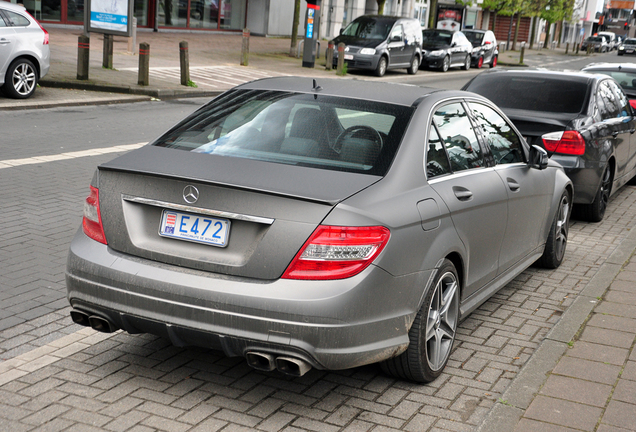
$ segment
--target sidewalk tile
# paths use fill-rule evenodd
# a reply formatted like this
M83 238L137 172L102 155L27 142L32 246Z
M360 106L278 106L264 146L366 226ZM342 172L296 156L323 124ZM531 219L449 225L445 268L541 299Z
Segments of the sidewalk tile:
M610 289L604 297L604 300L609 302L618 303L626 305L636 305L636 291L632 290L631 292L628 292L620 290L613 291L610 287Z
M595 313L592 317L587 324L588 325L621 331L636 333L636 320L628 318L615 316L611 315L606 315L598 313Z
M627 358L628 350L626 349L612 347L593 344L583 341L578 341L573 347L566 352L567 357L568 356L580 358L622 366Z
M636 362L632 361L628 361L621 375L621 378L629 380L636 381Z
M612 386L566 377L555 375L551 375L539 393L543 395L591 405L603 408L606 404L612 390Z
M636 405L613 400L609 404L601 420L601 423L621 427L628 430L633 431L636 423Z
M591 432L594 428L602 414L602 409L578 403L557 399L547 397L538 395L533 401L525 412L524 417L531 419L537 420Z
M542 422L528 419L522 418L517 425L514 430L514 432L578 432L577 430L566 427Z
M595 313L599 313L608 314L616 316L632 318L636 318L636 306L632 305L611 302L607 301L603 301L595 308Z
M591 326L586 326L580 338L583 341L627 349L631 347L634 341L636 334L607 329Z
M613 426L604 424L601 424L597 430L597 432L633 432L633 430L630 430Z
M596 382L613 385L617 379L621 370L621 366L613 365L573 357L563 356L553 371L553 373Z
M618 382L612 395L612 400L620 401L636 405L636 382L623 379L620 379ZM636 418L634 418L634 426L636 429Z

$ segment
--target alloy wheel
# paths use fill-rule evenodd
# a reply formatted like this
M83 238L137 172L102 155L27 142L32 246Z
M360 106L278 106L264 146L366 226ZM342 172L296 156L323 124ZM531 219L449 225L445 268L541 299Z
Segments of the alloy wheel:
M437 371L444 367L452 348L458 322L459 314L459 302L458 283L455 275L451 272L446 272L439 280L432 297L428 312L425 336L427 361L431 370Z
M560 261L563 257L567 244L569 225L568 221L569 217L570 207L569 198L566 193L561 199L556 224L556 238L555 236L556 256Z
M14 70L12 77L12 84L17 93L23 96L30 94L33 90L36 84L36 72L30 64L26 63L20 63Z

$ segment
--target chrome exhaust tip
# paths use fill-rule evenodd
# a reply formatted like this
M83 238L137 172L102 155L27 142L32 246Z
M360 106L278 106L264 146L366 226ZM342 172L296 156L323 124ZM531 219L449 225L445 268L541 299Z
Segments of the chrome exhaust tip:
M73 322L80 325L85 326L90 326L89 318L88 314L85 313L77 310L72 310L70 313Z
M306 373L313 367L309 364L303 360L289 357L277 357L276 360L276 369L280 372L291 376L298 377L302 376Z
M90 325L94 330L105 333L111 333L117 330L117 327L109 321L103 318L96 316L90 316L88 319Z
M253 352L248 352L245 356L249 366L257 370L269 372L275 369L275 360L273 355L265 353Z

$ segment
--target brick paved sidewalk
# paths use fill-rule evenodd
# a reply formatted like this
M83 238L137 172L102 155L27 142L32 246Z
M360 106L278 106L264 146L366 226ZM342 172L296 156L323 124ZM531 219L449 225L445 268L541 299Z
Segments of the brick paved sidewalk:
M569 341L553 334L562 330L555 327L524 370L519 375L519 379L509 387L480 427L482 432L568 432L572 431L601 432L624 432L636 430L636 255L633 248L636 243L636 231L631 231L621 248L608 258L607 262L578 298L581 309L577 315L586 314L585 302L592 310L586 322Z

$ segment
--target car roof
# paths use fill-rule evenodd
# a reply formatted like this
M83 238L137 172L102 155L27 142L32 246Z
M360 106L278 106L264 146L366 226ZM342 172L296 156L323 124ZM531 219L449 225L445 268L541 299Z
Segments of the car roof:
M6 10L9 10L17 12L22 12L26 11L26 9L23 5L19 4L15 4L3 1L0 1L0 7Z
M473 29L463 29L462 32L467 33L467 32L478 33L486 33L490 31L491 30Z
M562 79L566 78L573 81L584 82L594 80L608 79L607 75L589 73L589 72L565 70L557 71L550 71L542 69L510 70L499 69L497 70L487 71L483 72L475 77L506 74L509 75L523 77L539 77L547 79Z
M236 89L271 90L350 98L407 106L416 105L422 99L435 94L441 97L474 97L472 93L456 90L444 90L417 86L413 85L383 82L340 79L314 79L306 77L277 77L273 78L266 78L250 82L236 87Z
M617 71L624 70L632 72L636 72L636 64L630 63L593 63L588 65L582 69L583 71L594 70L606 70Z

